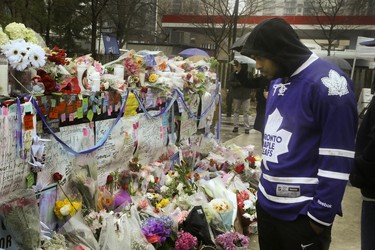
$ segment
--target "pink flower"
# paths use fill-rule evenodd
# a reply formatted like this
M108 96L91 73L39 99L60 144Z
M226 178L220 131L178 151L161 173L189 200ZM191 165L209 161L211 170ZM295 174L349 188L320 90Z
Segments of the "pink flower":
M138 207L143 210L145 210L148 206L148 201L145 199L141 200L138 204Z
M97 73L98 72L99 72L101 76L103 74L103 70L101 64L99 62L95 61L94 61L93 65Z
M187 232L182 231L178 232L178 238L176 242L175 243L175 249L178 250L185 250L196 249L197 245L197 238L188 232Z
M183 223L186 219L189 213L188 211L181 211L181 212L178 216L178 220L177 218L178 224L179 224Z

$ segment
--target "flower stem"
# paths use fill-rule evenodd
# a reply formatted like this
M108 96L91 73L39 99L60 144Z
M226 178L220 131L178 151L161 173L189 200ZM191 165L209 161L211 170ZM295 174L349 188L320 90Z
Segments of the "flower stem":
M57 182L57 184L63 193L64 195L67 199L76 212L78 212L78 210L77 210L68 196L65 192L60 184L60 182Z

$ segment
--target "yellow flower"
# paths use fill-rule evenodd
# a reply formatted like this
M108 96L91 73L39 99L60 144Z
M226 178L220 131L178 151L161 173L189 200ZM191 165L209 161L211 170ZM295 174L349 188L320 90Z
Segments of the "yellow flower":
M82 208L82 203L80 202L75 201L71 202L66 198L64 200L60 200L56 201L55 205L54 210L55 215L60 219L62 219L67 215L74 216L76 212Z
M136 57L135 59L135 63L138 65L143 65L143 58L141 57Z
M164 198L158 203L157 203L155 207L158 209L162 208L168 205L170 202L168 198Z
M155 83L157 81L158 77L158 75L154 73L153 73L149 75L148 80L150 83Z

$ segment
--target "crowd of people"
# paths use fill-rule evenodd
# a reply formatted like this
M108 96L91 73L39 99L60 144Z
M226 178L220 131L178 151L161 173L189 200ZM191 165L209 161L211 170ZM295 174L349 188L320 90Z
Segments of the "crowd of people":
M235 60L231 62L234 68L229 80L229 92L233 100L234 115L233 120L235 134L239 132L239 115L242 109L244 120L244 131L248 135L250 127L249 122L250 90L256 89L256 117L254 128L262 133L262 173L258 187L257 216L259 245L261 250L329 249L331 241L331 231L336 215L342 216L342 209L341 205L346 187L350 179L350 184L361 189L363 197L361 225L361 250L375 249L375 156L375 96L368 106L359 127L356 100L352 80L337 66L317 56L302 43L293 28L283 18L272 18L261 22L252 31L241 50L241 54L252 58L256 61L255 70L261 72L261 77L249 73L248 66Z

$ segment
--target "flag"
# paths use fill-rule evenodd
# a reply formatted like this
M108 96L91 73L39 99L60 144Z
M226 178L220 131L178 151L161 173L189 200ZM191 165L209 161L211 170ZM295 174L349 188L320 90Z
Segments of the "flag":
M105 50L105 54L120 54L118 43L118 42L115 36L110 34L104 33L102 34L103 38L103 41Z

